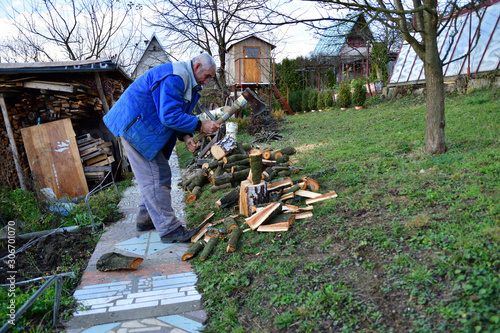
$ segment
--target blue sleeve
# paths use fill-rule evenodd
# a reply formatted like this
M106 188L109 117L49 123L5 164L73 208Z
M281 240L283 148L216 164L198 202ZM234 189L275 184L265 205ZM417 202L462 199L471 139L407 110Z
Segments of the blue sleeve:
M183 108L187 106L183 99L184 91L184 83L180 76L170 75L160 82L159 86L155 90L153 94L154 101L157 106L158 114L160 120L163 125L167 127L182 133L193 133L198 123L198 118L187 114Z

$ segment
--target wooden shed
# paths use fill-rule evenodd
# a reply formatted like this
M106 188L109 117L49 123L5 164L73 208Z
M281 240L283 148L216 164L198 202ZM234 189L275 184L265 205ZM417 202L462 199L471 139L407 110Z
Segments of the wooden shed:
M227 82L231 85L265 84L269 84L272 80L272 57L271 52L275 47L273 44L269 43L258 37L251 36L229 46L227 52L226 58L227 64Z
M84 61L49 62L45 63L12 63L0 64L0 105L2 113L0 126L0 186L28 188L26 179L34 180L33 186L38 189L38 182L42 188L51 187L58 197L67 196L73 197L83 195L87 192L89 187L105 173L99 168L109 170L114 161L118 162L120 153L114 137L104 124L101 119L132 81L116 64L109 60L88 60Z

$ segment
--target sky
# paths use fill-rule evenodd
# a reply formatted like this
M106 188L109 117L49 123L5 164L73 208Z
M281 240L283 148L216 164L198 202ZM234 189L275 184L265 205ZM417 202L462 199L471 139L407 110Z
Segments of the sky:
M319 39L319 38L313 31L309 31L304 25L292 25L294 26L281 27L277 30L272 31L275 39L272 43L277 47L274 51L275 58L277 63L281 62L285 58L293 59L302 56L309 56L314 49ZM0 43L7 37L16 35L16 29L11 25L9 20L5 13L4 8L23 3L19 0L0 0L0 32ZM303 17L308 15L312 11L308 10L311 4L299 0L295 0L286 7L290 10L297 10L301 12ZM162 39L161 31L157 31L147 28L143 28L143 38L148 39L155 33L165 48L169 48ZM182 55L173 55L177 58L180 57L182 61Z

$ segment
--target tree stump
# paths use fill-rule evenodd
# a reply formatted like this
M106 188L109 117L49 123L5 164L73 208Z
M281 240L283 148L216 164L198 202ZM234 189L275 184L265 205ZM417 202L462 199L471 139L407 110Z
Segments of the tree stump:
M251 208L252 206L264 203L268 203L269 199L267 187L267 183L264 181L262 181L258 184L254 185L251 181L246 180L241 182L240 194L239 199L239 213L247 217L251 215Z

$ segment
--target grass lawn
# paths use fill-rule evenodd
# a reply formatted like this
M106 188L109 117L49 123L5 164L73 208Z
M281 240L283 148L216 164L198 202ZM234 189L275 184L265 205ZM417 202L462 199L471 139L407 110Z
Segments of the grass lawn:
M276 233L247 232L242 235L237 253L227 254L221 243L206 261L202 262L195 257L191 260L199 276L198 288L203 295L203 304L209 315L206 332L500 332L500 202L499 198L500 146L500 89L446 98L446 140L448 151L441 155L425 154L425 102L417 97L377 103L372 100L364 110L330 111L299 114L287 118L281 126L282 141L259 145L277 148L293 145L299 152L293 156L294 164L304 168L294 179L334 166L338 170L320 177L320 192L337 191L338 198L314 205L314 218L296 221L288 232ZM216 219L232 214L229 210L218 211L214 204L226 191L211 193L206 186L200 199L187 206L186 213L193 227L208 213L217 212ZM237 140L250 143L253 137L243 134ZM189 157L179 145L181 160Z

